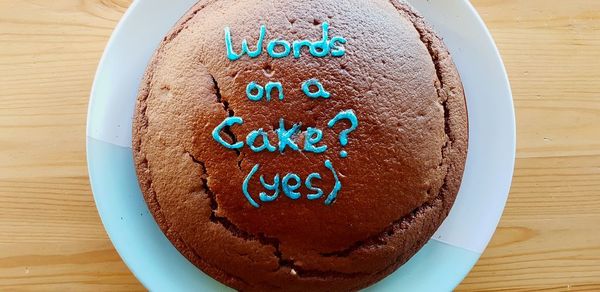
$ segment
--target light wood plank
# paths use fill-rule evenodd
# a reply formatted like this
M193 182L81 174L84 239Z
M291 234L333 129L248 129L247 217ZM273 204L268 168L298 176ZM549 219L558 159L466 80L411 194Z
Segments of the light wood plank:
M518 129L517 163L509 200L499 227L483 257L458 289L464 291L482 290L549 291L598 291L600 287L600 211L600 115L600 2L596 1L564 1L516 0L504 1L479 0L473 1L494 36L508 71L514 95Z
M130 1L22 1L0 0L0 291L133 291L144 289L120 259L106 235L98 216L88 182L85 155L85 122L89 92L97 64L111 32Z
M120 258L114 251L110 242L103 240L93 240L95 241L77 242L56 244L36 243L24 244L20 243L0 244L0 291L24 291L28 290L61 291L69 290L74 291L131 291L144 290L137 281L133 280L129 271L123 264Z
M111 32L129 4L129 0L0 0L0 290L90 290L115 291L143 289L114 251L98 217L88 183L85 156L85 121L89 92L97 64ZM514 93L518 130L518 156L511 194L499 228L482 258L457 291L600 291L600 154L600 1L576 0L473 0L474 4L492 32L506 65Z

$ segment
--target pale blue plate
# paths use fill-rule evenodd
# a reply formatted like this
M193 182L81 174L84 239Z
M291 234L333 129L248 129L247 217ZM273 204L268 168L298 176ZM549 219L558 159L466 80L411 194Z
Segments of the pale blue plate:
M465 174L457 200L449 216L429 242L404 266L367 290L374 291L450 291L464 278L484 250L496 227L504 207L511 181L515 154L515 126L511 92L503 65L493 41L483 23L469 2L461 0L445 1L415 0L409 2L417 8L443 37L451 52L461 75L465 88L469 113L469 150ZM90 179L97 207L108 234L123 260L146 288L156 291L217 291L229 289L207 276L190 263L176 250L162 233L147 209L137 182L131 148L131 123L137 90L148 60L164 35L196 0L165 1L159 0L134 1L115 30L104 53L95 78L89 105L87 128L87 154Z

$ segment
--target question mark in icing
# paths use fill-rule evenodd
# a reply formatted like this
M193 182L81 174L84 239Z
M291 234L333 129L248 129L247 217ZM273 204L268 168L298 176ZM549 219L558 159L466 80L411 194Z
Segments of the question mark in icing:
M351 123L351 127L340 132L339 136L340 144L342 147L347 145L348 141L348 134L355 130L358 126L358 120L353 110L346 110L339 113L332 119L327 124L329 128L333 128L336 123L341 120L347 120ZM346 158L348 154L346 150L342 150L339 157Z

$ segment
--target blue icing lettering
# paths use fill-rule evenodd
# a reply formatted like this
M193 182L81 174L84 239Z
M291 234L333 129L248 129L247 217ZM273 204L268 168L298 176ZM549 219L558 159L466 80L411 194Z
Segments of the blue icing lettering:
M331 56L336 57L340 57L344 55L345 55L345 48L343 47L338 47L335 43L344 44L348 41L346 39L342 37L337 36L332 38L329 45L331 50L330 52Z
M317 146L314 145L321 141L323 135L322 130L321 130L317 128L308 127L305 136L304 151L308 152L317 153L322 153L326 151L327 149L327 145Z
M234 61L239 59L240 57L240 55L236 54L233 50L233 46L232 44L230 28L229 27L225 27L224 32L225 30L225 39L227 56L229 60Z
M267 190L270 191L274 191L273 195L269 195L264 192L260 192L259 195L260 200L264 202L270 202L275 200L279 195L279 187L280 179L279 174L275 174L274 180L273 184L269 184L264 181L263 175L260 176L260 182L263 187Z
M264 88L260 85L253 81L247 85L246 90L246 94L248 99L252 101L260 101L264 95ZM256 93L252 92L256 91Z
M288 173L280 180L279 173L274 176L272 184L266 182L263 175L259 176L261 186L266 190L259 193L259 198L261 202L273 202L279 197L281 189L285 196L293 200L299 200L303 195L297 191L302 185L302 180L296 173ZM322 189L313 185L315 180L322 180L321 174L315 172L308 175L305 180L304 184L308 190L313 192L307 194L306 197L309 200L316 200L322 198L324 194ZM324 204L329 205L335 202L338 194L342 187L341 182L330 160L326 160L324 164L327 169L331 171L334 179L334 184L332 189L325 199ZM248 189L250 182L259 170L261 164L255 164L245 178L242 185L242 192L249 203L256 208L261 206L251 196ZM269 195L266 191L273 192Z
M278 98L279 100L283 100L284 98L284 93L282 84L279 82L268 82L265 87L267 101L270 101L272 92L275 89L277 89L278 93Z
M300 58L301 54L302 47L306 47L310 50L312 43L308 40L298 40L293 42L293 50L294 58Z
M260 101L264 97L266 97L266 100L269 101L271 100L273 90L277 90L278 94L278 99L283 101L284 97L283 87L280 82L268 82L264 87L260 85L253 81L246 86L246 95L249 100L254 101Z
M221 131L227 127L229 127L236 124L243 124L243 120L241 117L237 117L233 116L235 117L228 117L221 122L212 132L212 135L213 139L223 146L229 149L238 149L243 147L244 143L240 141L233 144L231 144L224 140L220 135Z
M334 187L327 197L327 198L324 203L325 205L329 205L336 199L337 195L341 188L341 183L339 179L335 170L334 169L332 164L330 160L326 160L324 164L326 168L328 168L333 174L335 181Z
M324 57L328 55L330 50L328 40L328 35L329 25L327 22L323 22L325 23L322 23L322 40L320 41L314 42L312 43L309 51L311 55L315 56L316 57Z
M253 131L248 134L246 139L246 143L250 148L253 152L260 152L266 149L266 150L270 152L273 152L277 149L269 143L268 134L261 128ZM262 137L262 145L258 147L255 146L255 142L258 137Z
M292 54L294 58L300 58L303 48L306 47L311 55L315 57L320 58L330 55L333 57L340 57L345 55L345 49L342 45L348 42L344 37L338 36L333 37L329 41L329 32L330 26L328 22L323 22L321 26L321 39L313 42L306 40L296 40L292 42L286 40L276 39L271 40L267 45L266 50L269 56L273 58L283 58ZM258 39L255 50L250 50L247 39L243 39L241 43L241 52L236 54L233 44L230 27L224 27L225 35L225 41L227 58L232 61L236 61L246 54L251 58L255 58L261 55L266 36L267 30L265 25L261 25Z
M307 176L307 177L305 181L305 184L307 188L311 191L315 191L315 193L307 194L307 199L310 200L314 200L318 199L322 197L323 193L322 189L313 186L312 184L312 180L315 179L321 180L321 175L318 173L312 173Z
M242 50L240 54L235 53L232 43L232 39L230 29L229 27L225 27L225 42L226 46L227 56L229 60L234 61L240 59L245 53L251 58L256 58L262 53L262 49L264 40L266 33L266 26L261 24L259 39L258 39L256 48L253 52L249 49L247 40L245 39L242 40Z
M259 208L260 206L250 195L248 191L248 186L249 182L254 174L259 170L260 164L256 164L251 170L244 180L242 186L242 191L244 195L251 205L256 208Z
M289 55L291 51L291 47L289 42L284 40L273 40L268 44L267 48L267 52L271 57L276 58L283 58L289 56ZM279 46L283 47L283 51L278 52L274 49L278 46Z
M352 110L346 110L339 113L332 119L327 124L329 128L333 128L335 124L339 121L344 119L349 121L351 123L351 127L342 131L339 135L340 145L345 147L348 143L348 134L353 131L358 127L358 120L356 116ZM341 158L346 158L348 154L344 149L340 153Z
M298 130L300 126L299 124L294 124L291 129L287 130L285 128L284 122L283 118L281 119L280 120L280 125L278 129L276 131L278 135L279 142L278 147L279 145L279 151L283 153L287 146L288 147L292 149L292 150L297 151L299 148L297 144L292 140L292 138L296 133Z
M288 173L283 177L282 182L282 188L285 195L291 199L296 200L300 198L301 196L300 192L296 192L294 191L301 187L301 181L300 177L296 174L292 173ZM292 179L296 181L295 185L290 185L289 182Z
M306 80L302 85L302 90L305 95L313 99L316 99L321 97L327 99L330 97L330 93L325 90L323 86L318 79L313 79ZM313 86L317 87L317 91L315 92L311 92L311 87Z
M248 47L248 43L247 43L246 39L242 40L242 55L245 51L250 58L255 58L259 56L262 52L263 43L266 33L266 26L261 24L259 36L259 40L257 41L257 45L255 50L254 51L250 51Z

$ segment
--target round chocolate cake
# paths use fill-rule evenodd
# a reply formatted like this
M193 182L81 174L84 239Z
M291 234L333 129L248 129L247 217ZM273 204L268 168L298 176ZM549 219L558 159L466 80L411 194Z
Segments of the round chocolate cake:
M387 276L413 256L426 242L446 217L458 192L465 163L468 137L465 99L459 75L443 42L411 7L397 0L324 0L320 1L264 0L215 0L198 2L162 41L147 69L139 94L133 129L133 148L139 182L150 211L168 238L183 255L204 272L228 286L245 291L346 291L361 289Z

